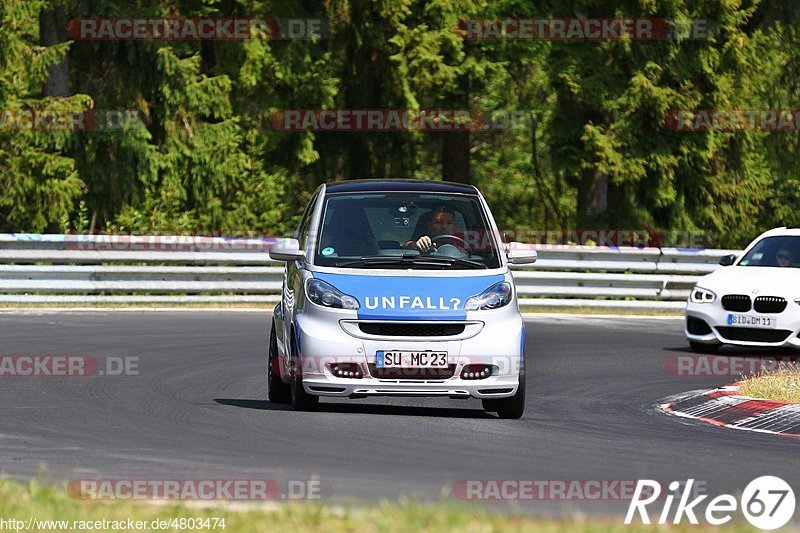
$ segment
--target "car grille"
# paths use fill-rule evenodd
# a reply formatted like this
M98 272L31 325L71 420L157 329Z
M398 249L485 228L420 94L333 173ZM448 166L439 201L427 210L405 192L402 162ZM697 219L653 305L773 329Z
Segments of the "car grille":
M454 336L463 333L466 325L462 323L405 323L401 321L394 321L392 322L359 322L359 329L364 333L372 335L388 337L433 337Z
M777 329L745 328L746 327L717 327L719 334L726 339L736 341L774 343L783 342L792 333L789 330Z
M444 380L453 377L455 373L456 365L452 364L442 368L377 368L374 363L369 363L368 368L371 376L378 379L405 380Z
M754 306L755 311L762 313L780 313L784 311L787 305L787 300L781 297L771 296L760 296L755 299Z
M751 310L751 300L749 296L737 294L723 296L721 300L723 308L728 311L745 312Z

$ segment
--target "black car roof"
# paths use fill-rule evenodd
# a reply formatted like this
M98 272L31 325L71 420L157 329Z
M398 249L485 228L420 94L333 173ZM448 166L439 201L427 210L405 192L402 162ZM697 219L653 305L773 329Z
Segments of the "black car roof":
M359 192L392 192L396 191L413 192L446 192L477 195L477 190L474 186L461 183L407 179L398 179L370 179L350 180L326 184L326 193Z

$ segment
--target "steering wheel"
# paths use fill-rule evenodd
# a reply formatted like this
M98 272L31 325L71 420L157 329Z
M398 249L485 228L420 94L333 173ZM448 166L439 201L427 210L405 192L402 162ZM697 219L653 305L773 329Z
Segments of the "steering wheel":
M472 251L471 246L462 238L455 235L449 234L443 234L432 238L432 244L436 244L440 241L449 241L444 244L451 244L457 247L457 248L461 248L464 252L468 252ZM455 245L452 241L456 241Z

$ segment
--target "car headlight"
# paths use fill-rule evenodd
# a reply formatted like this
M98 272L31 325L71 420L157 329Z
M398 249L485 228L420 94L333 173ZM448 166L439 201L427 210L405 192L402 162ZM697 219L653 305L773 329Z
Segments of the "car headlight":
M310 301L318 305L329 308L352 309L359 309L359 303L355 297L343 293L325 281L311 278L306 282L306 293Z
M695 287L690 294L690 302L695 303L703 304L704 303L713 303L716 299L716 294L709 290L701 288Z
M505 306L511 301L512 293L512 285L508 282L500 282L493 285L480 294L470 297L465 304L465 310L469 311L474 310L481 310L496 309Z

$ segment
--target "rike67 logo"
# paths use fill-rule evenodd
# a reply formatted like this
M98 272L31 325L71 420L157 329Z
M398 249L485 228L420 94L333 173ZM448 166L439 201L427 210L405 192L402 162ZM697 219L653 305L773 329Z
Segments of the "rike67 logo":
M700 495L690 501L694 480L690 479L683 483L675 481L669 484L669 492L663 500L663 506L657 520L658 524L667 524L670 520L674 524L680 524L684 518L692 524L699 524L698 515L702 516L708 524L718 526L730 522L738 509L750 524L762 530L773 530L784 526L791 520L795 512L796 502L793 490L783 479L773 476L762 476L750 482L743 491L740 500L729 494L723 494L712 499L705 504L705 511L701 514L701 505L709 495ZM661 484L653 480L639 480L625 519L625 524L631 524L637 512L643 524L651 524L649 506L661 498ZM677 500L677 504L673 512L673 503Z

